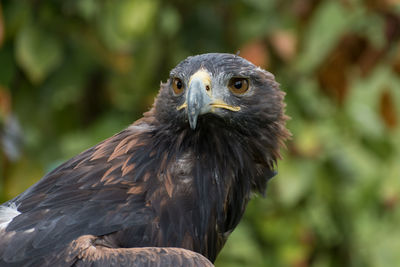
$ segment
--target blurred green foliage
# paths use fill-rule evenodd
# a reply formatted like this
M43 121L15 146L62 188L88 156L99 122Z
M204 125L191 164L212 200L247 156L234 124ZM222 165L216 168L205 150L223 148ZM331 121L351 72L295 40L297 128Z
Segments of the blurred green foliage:
M250 204L243 220L232 235L217 261L215 266L317 266L394 266L400 262L400 210L399 206L400 180L400 44L400 6L393 0L304 0L286 1L240 0L234 1L90 0L60 1L21 0L0 2L0 165L0 200L5 201L20 193L56 165L122 129L140 117L150 107L157 92L160 80L166 80L169 70L181 60L190 55L209 52L236 52L274 73L286 92L287 112L292 118L287 124L294 135L279 166L279 175L270 182L266 199L256 196Z

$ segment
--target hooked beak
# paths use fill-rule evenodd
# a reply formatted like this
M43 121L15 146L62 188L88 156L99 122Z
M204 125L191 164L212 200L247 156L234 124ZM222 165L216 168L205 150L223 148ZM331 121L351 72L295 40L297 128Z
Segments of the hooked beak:
M231 106L227 104L221 100L215 100L212 98L211 85L211 78L207 71L202 69L197 72L190 77L185 103L177 108L179 110L185 108L187 109L187 114L189 123L192 130L196 128L198 116L206 113L213 112L215 108L222 108L227 109L233 111L239 111L240 107Z

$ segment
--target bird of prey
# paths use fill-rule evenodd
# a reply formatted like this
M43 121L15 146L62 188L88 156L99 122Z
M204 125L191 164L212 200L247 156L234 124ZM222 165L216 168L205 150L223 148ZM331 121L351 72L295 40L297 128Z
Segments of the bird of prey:
M217 53L211 53L189 57L181 62L171 71L168 81L161 84L159 93L151 109L129 127L62 164L50 172L34 185L18 196L0 206L0 266L211 266L230 234L237 225L253 192L264 194L267 181L276 174L276 163L280 156L279 151L290 134L285 126L287 118L284 112L284 95L273 75L237 55Z

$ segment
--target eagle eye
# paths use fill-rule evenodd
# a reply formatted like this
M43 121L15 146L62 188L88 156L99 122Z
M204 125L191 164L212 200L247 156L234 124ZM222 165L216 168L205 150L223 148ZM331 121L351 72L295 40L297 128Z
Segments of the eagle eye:
M228 88L235 94L243 94L248 91L249 87L249 84L248 79L244 78L232 77L234 78L231 78L228 84Z
M181 79L177 78L173 78L172 85L174 93L177 95L181 94L183 92L184 88L183 81L182 83Z

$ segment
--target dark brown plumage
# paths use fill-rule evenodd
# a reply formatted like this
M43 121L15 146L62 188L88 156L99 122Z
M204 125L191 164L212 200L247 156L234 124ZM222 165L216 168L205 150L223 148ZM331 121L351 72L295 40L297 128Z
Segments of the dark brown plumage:
M0 206L0 266L157 266L158 262L163 266L210 266L223 246L227 238L239 222L252 192L264 193L268 179L275 175L274 165L279 157L279 150L289 135L285 127L283 95L272 75L238 56L229 54L205 54L187 58L171 71L170 79L161 86L159 94L152 109L128 128L71 159L49 173L33 186L19 196Z

